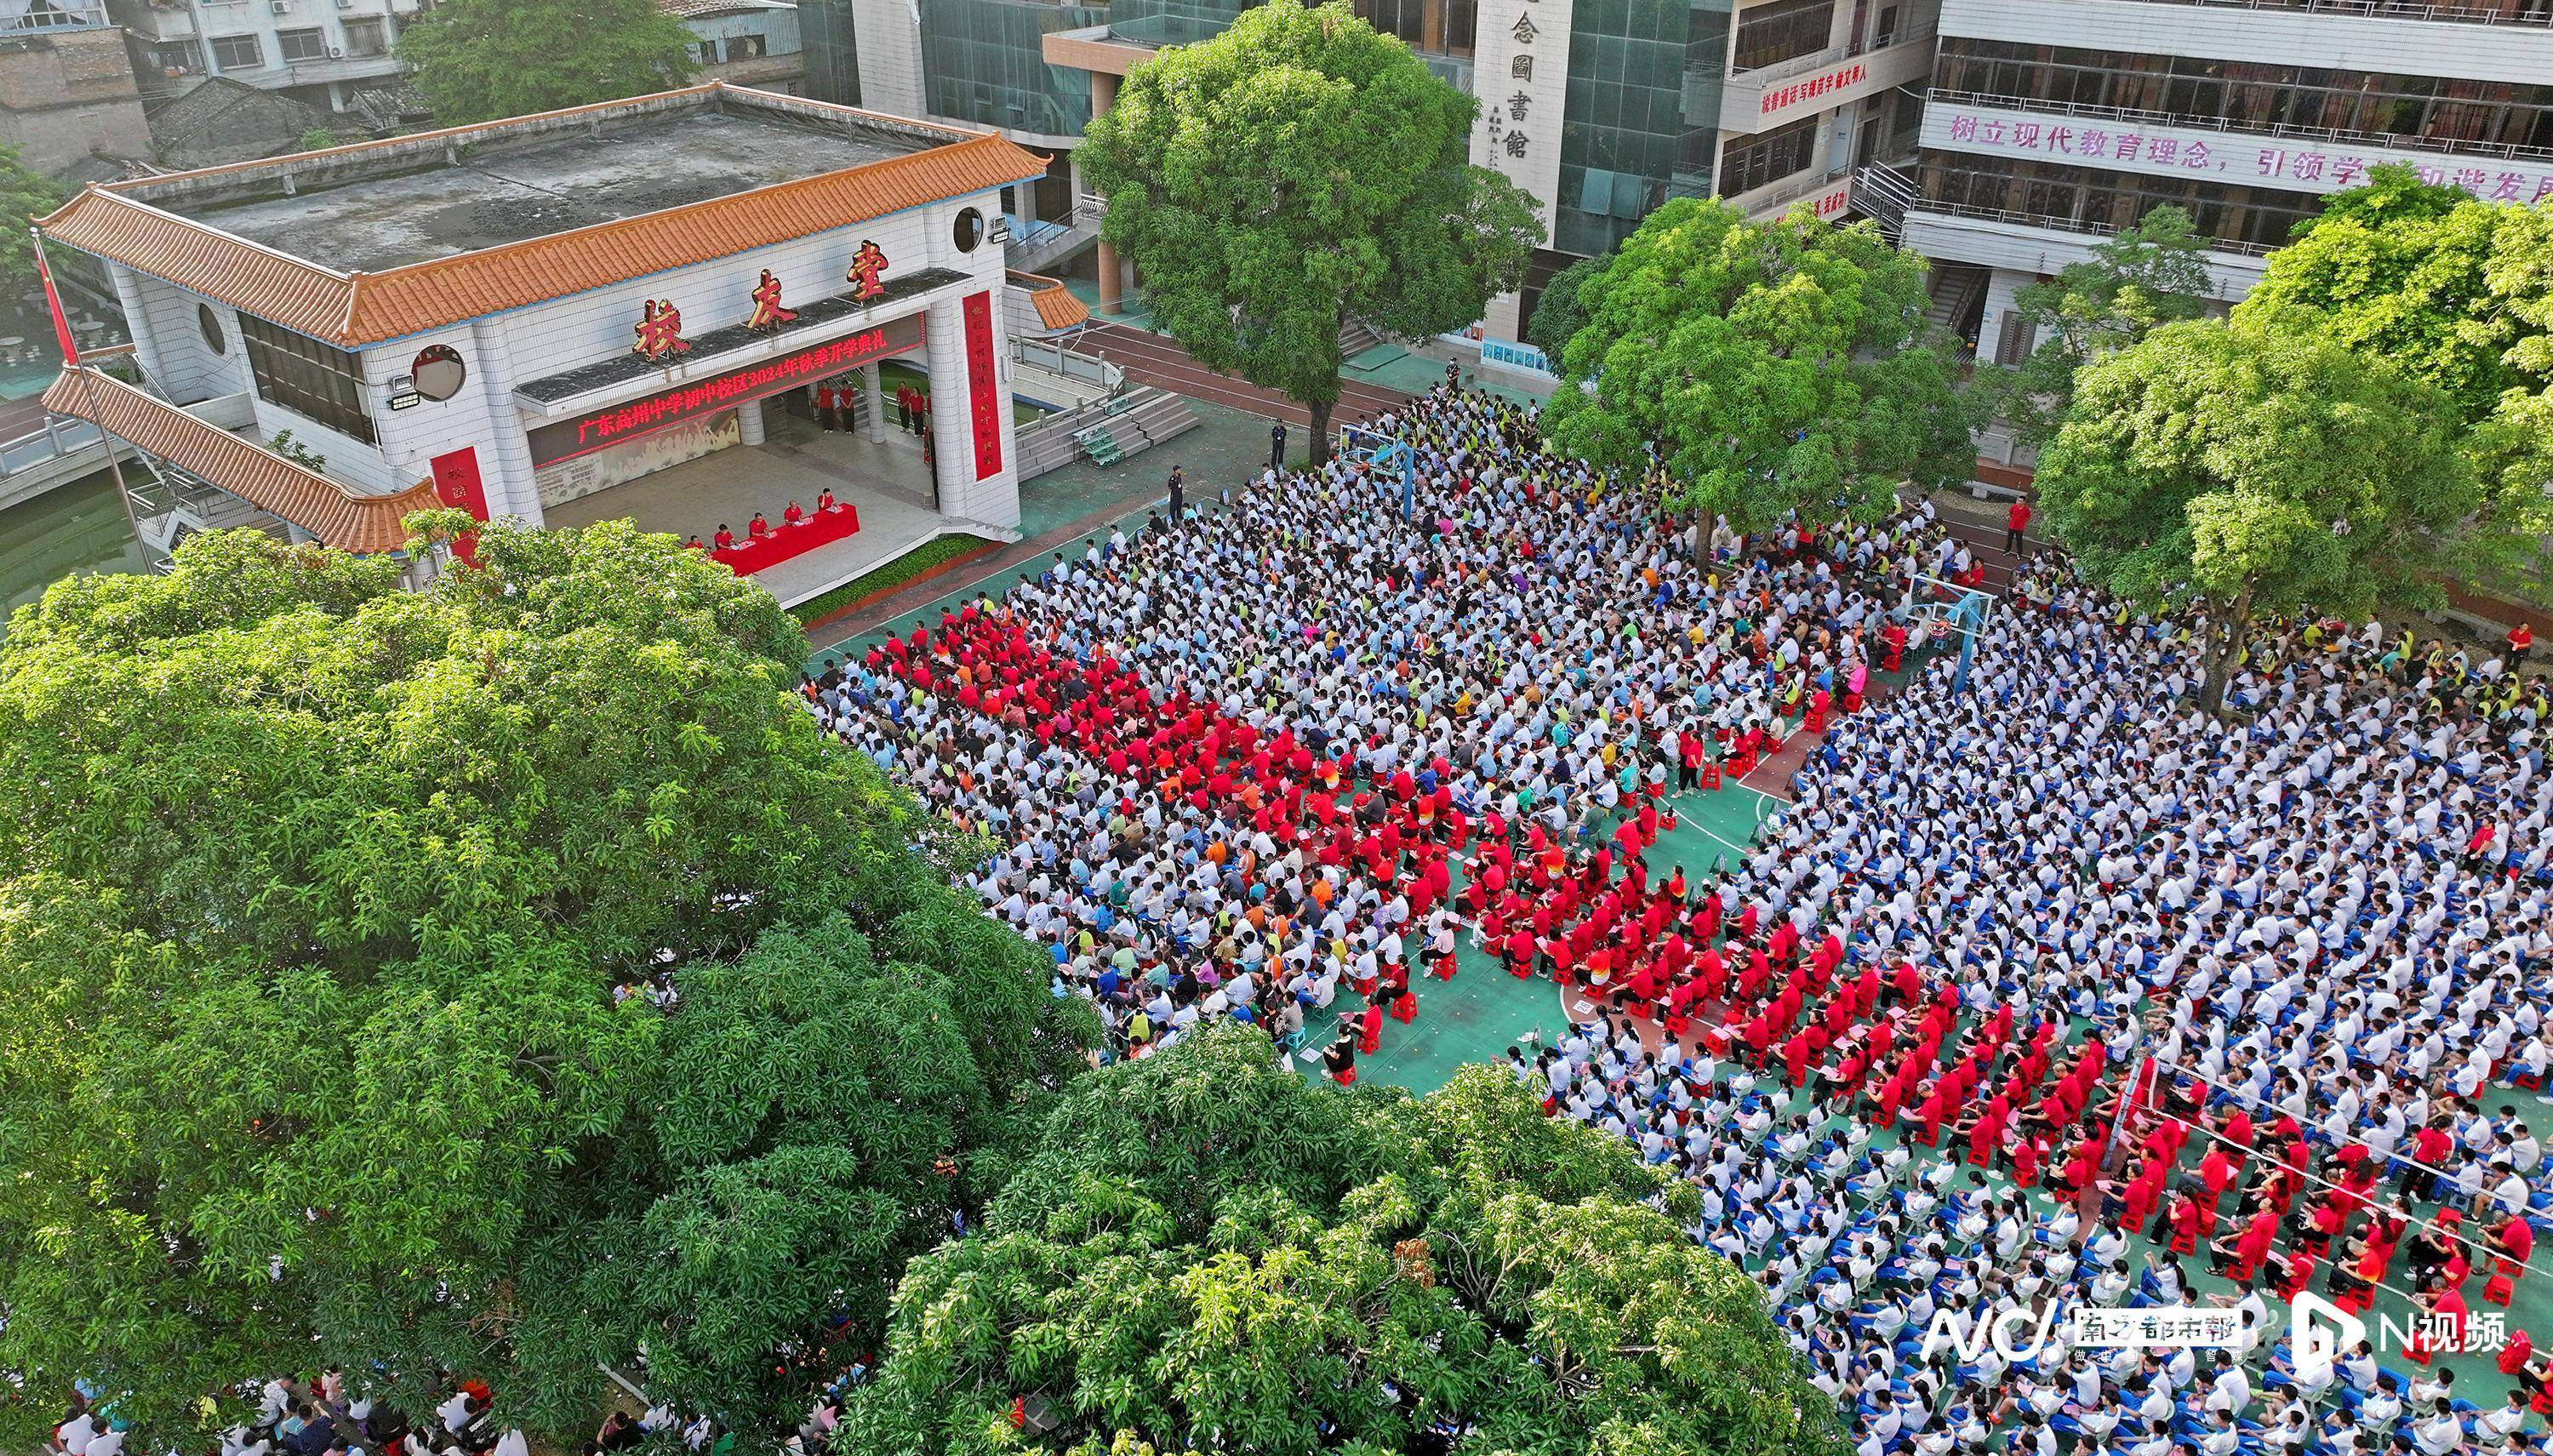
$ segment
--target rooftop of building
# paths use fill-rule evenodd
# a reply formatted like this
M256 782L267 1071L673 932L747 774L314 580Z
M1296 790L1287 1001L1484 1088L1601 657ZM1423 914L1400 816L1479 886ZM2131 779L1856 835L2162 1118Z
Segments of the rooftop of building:
M380 341L983 190L1044 173L1044 161L998 136L714 83L651 96L92 187L41 222L47 238L116 260L283 325L342 345Z
M635 216L920 152L960 138L885 126L830 124L766 108L695 104L610 118L610 124L493 133L459 150L386 156L376 165L335 168L284 189L289 168L268 177L246 174L184 176L132 195L243 239L346 272L374 273Z

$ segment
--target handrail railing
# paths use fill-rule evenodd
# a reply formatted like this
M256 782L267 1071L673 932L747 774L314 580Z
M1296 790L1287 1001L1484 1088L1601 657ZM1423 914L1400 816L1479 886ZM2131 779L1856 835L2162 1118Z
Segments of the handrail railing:
M2286 10L2380 18L2491 25L2553 26L2553 8L2547 8L2541 0L2511 0L2498 6L2412 3L2408 0L2143 0L2143 3L2164 3L2202 6L2218 5L2257 10Z
M2110 227L2052 216L1960 203L1920 196L1910 205L1910 212L1933 212L1991 221L1999 221L2062 232L2104 236L2116 231ZM2200 240L2208 251L2256 258L2265 257L2281 246L2212 238Z
M1754 67L1734 66L1728 73L1728 78L1771 81L1810 71L1831 63L1903 46L1928 42L1935 38L1935 27L1929 22L1867 43L1856 41Z
M0 444L0 480L100 443L103 437L96 426L83 420L59 421L49 419L48 427Z
M2553 159L2553 148L2358 132L2347 129L2238 122L2234 119L2101 105L2044 100L1996 93L1952 90L1937 87L1929 92L1928 102L2001 107L2041 114L2128 122L2146 126L2164 126L2229 135L2258 136L2464 156L2515 159Z

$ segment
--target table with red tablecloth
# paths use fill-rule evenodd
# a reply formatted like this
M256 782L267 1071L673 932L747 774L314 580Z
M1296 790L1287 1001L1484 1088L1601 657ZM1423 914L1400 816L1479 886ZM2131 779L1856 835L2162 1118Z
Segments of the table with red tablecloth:
M784 524L773 528L763 538L747 540L731 548L713 551L712 556L741 575L762 570L856 533L860 527L856 508L848 504L839 504L829 510L816 510L794 525Z

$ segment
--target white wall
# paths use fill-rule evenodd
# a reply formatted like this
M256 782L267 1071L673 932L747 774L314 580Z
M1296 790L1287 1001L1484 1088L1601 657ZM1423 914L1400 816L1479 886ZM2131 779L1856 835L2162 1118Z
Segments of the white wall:
M2536 84L2553 75L2553 29L2356 17L2324 12L2262 10L2136 0L1944 0L1941 28L1943 35L2091 50L2170 55Z
M928 296L954 319L957 298L980 287L992 292L997 357L1007 371L1007 333L1003 325L1003 250L984 242L970 255L955 251L952 222L960 207L972 204L989 217L997 211L997 194L987 192L615 285L368 349L363 356L382 441L378 463L367 475L399 490L427 477L434 456L475 446L492 511L541 519L523 431L541 420L521 414L511 396L520 384L620 354L633 343L632 328L649 298L670 299L683 313L687 332L695 335L742 321L752 310L748 295L765 267L781 278L786 302L801 303L845 291L848 261L864 240L874 240L890 259L886 280L938 266L970 273L972 286L953 286ZM389 380L410 373L415 355L433 343L458 350L469 373L463 391L452 399L391 411L387 406ZM1007 438L1002 475L968 489L988 516L950 503L948 509L1007 526L1017 520L1016 475ZM944 429L966 427L962 400L934 411ZM626 391L634 398L665 386L652 380ZM961 459L971 477L973 448L960 433ZM697 369L703 378L722 368L707 362Z
M236 312L226 305L211 302L172 283L133 272L121 265L111 265L143 364L155 382L180 403L244 392L252 386ZM200 326L200 307L209 307L219 323L226 351L216 354Z
M2054 274L2067 264L2090 260L2093 248L2107 233L2075 232L1924 210L1920 203L1906 215L1903 246L1923 256L2012 270L2031 275ZM2210 250L2205 256L2215 299L2226 302L2239 301L2262 277L2263 265L2259 258ZM1990 340L1979 346L1991 352Z
M861 104L867 109L915 117L926 115L923 62L917 0L851 0L852 22L856 39Z
M492 513L542 520L525 434L539 419L523 415L513 398L519 385L627 351L645 300L672 299L693 335L740 322L751 312L749 292L766 267L780 276L788 303L804 303L845 291L848 261L864 240L874 240L889 257L886 280L936 267L965 273L969 280L897 304L897 315L927 306L926 335L951 352L931 371L950 401L937 409L947 511L1008 528L1018 522L1016 452L1008 406L1009 335L1005 315L1004 249L986 240L968 255L955 249L953 220L962 206L997 215L999 193L988 191L827 232L360 350L378 444L354 440L261 398L254 405L261 440L285 429L325 458L330 476L372 493L395 493L428 478L435 456L474 448ZM199 329L196 294L118 266L114 270L144 367L180 401L253 390L235 312L216 303L229 352L214 355ZM1002 397L1002 470L978 483L967 409L958 299L977 290L990 292L997 389ZM391 381L411 374L417 354L437 343L458 351L468 372L463 390L451 399L388 409ZM637 397L665 386L654 380L629 387L621 397ZM700 376L720 373L721 365L703 364Z

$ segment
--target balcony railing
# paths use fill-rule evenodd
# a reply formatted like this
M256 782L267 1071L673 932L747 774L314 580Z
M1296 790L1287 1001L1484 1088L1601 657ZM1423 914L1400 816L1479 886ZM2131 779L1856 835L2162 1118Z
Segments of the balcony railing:
M1867 43L1856 42L1755 67L1733 66L1728 73L1731 78L1739 76L1770 81L1806 73L1835 62L1884 50L1933 41L1935 29L1928 23L1909 30L1895 32Z
M2509 0L2502 4L2435 4L2411 3L2407 0L2138 0L2142 3L2181 4L2263 10L2294 11L2372 18L2543 28L2553 27L2553 8L2540 0Z
M1913 199L1909 211L1935 213L2104 238L2116 232L2112 227L2068 218L1952 202L1924 196ZM2261 244L2209 237L2202 240L2204 247L2211 252L2263 259L2282 245Z
M1934 88L1928 95L1928 102L1997 107L2034 113L2123 122L2243 136L2254 136L2462 156L2535 160L2553 159L2553 148L2358 132L2353 130L2245 122L2223 117L2204 117L2142 109L2068 103L2014 96Z
M28 35L105 29L114 25L102 6L55 1L39 8L33 8L16 20L0 26L0 39L18 38Z

